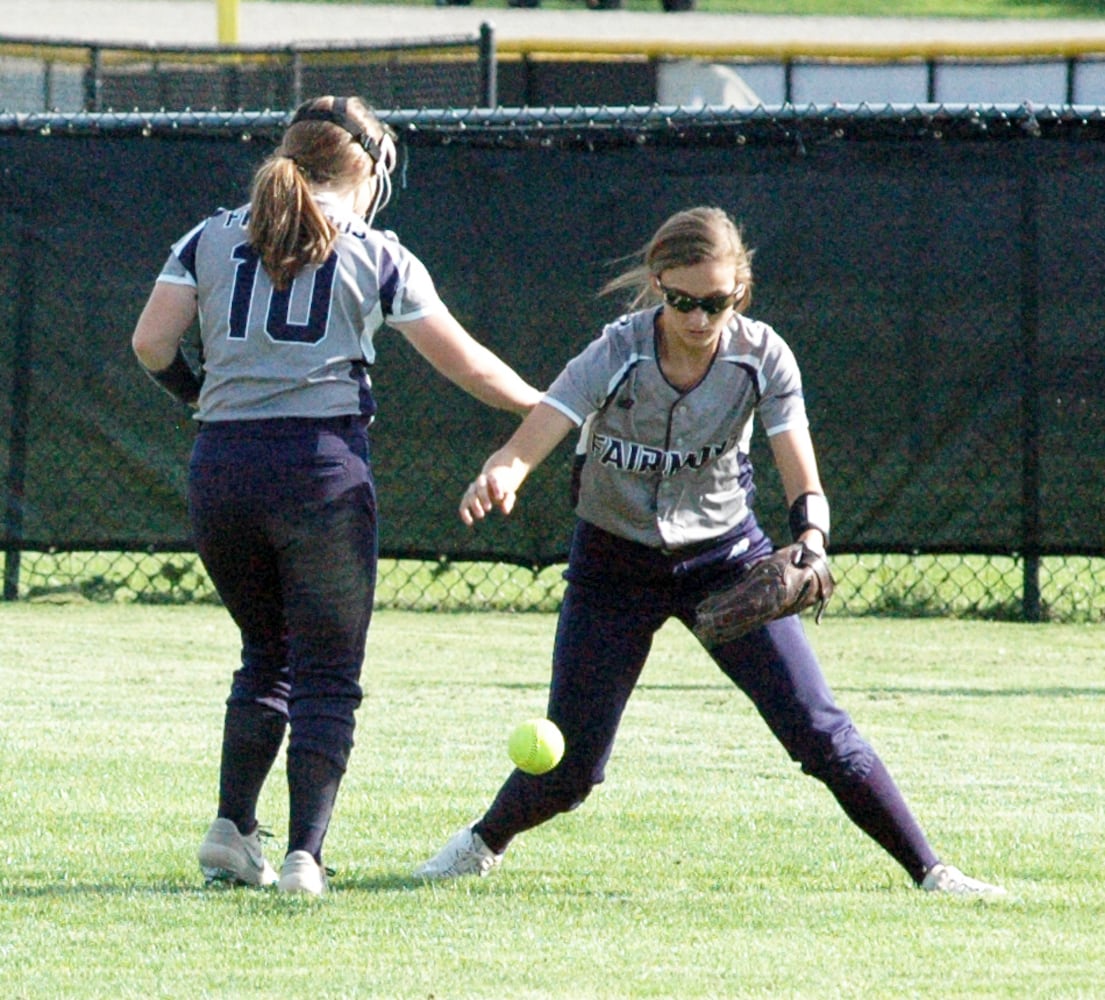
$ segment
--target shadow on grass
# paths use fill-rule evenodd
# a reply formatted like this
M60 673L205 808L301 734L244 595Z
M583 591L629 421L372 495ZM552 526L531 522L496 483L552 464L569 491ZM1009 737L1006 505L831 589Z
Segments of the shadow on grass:
M1105 698L1105 687L1054 687L980 688L958 687L883 687L834 685L834 690L872 697L897 697L901 696L922 697L983 698L1012 698L1029 697L1050 699L1067 698Z
M188 884L176 882L113 883L98 881L58 880L45 875L40 881L31 873L13 877L4 887L4 896L9 899L59 899L84 896L108 899L120 899L136 897L225 898L252 904L276 899L305 901L307 897L279 893L274 887L262 889L243 886L216 885L208 887L199 882ZM340 870L330 882L335 895L350 891L373 893L406 892L424 887L425 881L405 873L342 877Z
M636 686L636 690L678 691L682 692L719 690L726 691L732 691L737 690L733 684L725 682L693 683L651 683L642 680ZM544 692L548 690L549 685L547 681L540 682L494 682L488 686L506 690L526 691L537 690ZM471 681L463 681L465 687L471 687Z
M986 698L991 697L1096 698L1105 697L1105 687L1026 687L1004 688L959 687L853 686L834 684L833 690L876 697L924 696ZM650 683L643 681L637 684L635 690L639 691L700 692L740 692L734 684L724 681L709 683ZM489 686L510 690L547 690L548 683L495 683Z

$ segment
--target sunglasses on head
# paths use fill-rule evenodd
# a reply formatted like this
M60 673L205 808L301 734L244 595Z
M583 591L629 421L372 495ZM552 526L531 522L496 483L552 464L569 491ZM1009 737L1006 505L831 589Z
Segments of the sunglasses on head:
M665 287L662 283L658 283L659 288L667 304L680 313L689 313L701 308L707 315L716 315L733 305L742 289L740 285L731 293L697 298L676 290Z

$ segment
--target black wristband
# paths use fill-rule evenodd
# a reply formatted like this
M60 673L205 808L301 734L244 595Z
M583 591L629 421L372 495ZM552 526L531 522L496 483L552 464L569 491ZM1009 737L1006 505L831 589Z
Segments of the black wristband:
M827 548L829 543L830 513L828 501L823 494L807 492L796 499L789 509L789 526L793 540L797 541L806 530L815 529L822 533Z
M178 346L176 354L167 368L155 371L142 367L153 380L178 401L190 405L197 402L203 381L203 372L197 375L184 355L182 348Z

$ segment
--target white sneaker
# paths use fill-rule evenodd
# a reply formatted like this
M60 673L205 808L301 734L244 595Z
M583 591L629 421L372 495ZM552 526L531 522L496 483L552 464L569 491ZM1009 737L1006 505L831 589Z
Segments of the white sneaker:
M231 819L217 818L211 825L198 851L198 860L207 885L219 882L263 887L271 885L277 881L276 873L263 854L260 838L270 836L258 826L250 835L243 836Z
M501 863L502 854L495 854L469 826L453 835L440 852L415 870L414 876L429 879L446 879L469 875L486 876Z
M299 893L322 897L327 891L327 873L309 852L304 850L289 852L283 863L278 884L278 891L285 893Z
M920 888L926 891L971 896L1001 896L1007 893L1002 887L984 882L967 876L954 866L938 863L931 868L920 884Z

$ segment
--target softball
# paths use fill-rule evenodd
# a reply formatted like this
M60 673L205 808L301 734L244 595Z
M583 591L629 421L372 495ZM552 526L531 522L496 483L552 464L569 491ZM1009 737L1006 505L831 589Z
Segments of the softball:
M509 755L514 764L521 770L534 775L544 774L557 766L563 754L564 744L563 736L557 726L547 718L537 718L525 721L515 728L510 736L508 746Z

